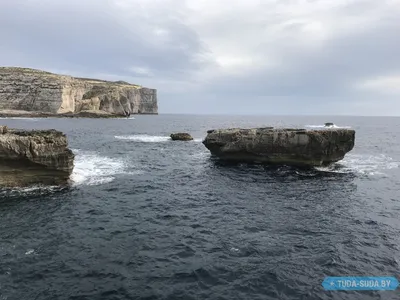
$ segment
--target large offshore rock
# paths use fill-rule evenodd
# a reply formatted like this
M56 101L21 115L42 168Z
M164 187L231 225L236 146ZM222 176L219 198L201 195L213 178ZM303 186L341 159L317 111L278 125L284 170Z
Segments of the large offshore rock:
M10 129L4 126L0 126L0 186L4 187L27 186L34 184L41 184L52 185L67 184L74 167L74 154L68 147L66 135L59 131L53 130L35 130L31 131L14 129Z
M95 79L79 78L51 73L34 69L10 67L0 67L0 114L7 116L11 116L18 115L18 111L25 116L29 115L29 112L53 115L74 114L85 111L99 111L100 115L92 114L94 116L119 115L124 116L128 113L137 114L158 114L157 94L157 90L147 88L121 81L114 82Z
M225 160L240 162L253 162L302 166L324 166L343 159L346 153L353 149L355 141L355 131L348 129L304 130L306 129L275 129L271 127L265 128L239 129L237 128L213 130L209 130L207 135L203 142L213 155Z

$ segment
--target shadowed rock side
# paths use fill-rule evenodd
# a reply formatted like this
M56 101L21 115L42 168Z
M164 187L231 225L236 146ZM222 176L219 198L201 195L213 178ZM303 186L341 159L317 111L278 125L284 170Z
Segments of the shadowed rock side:
M136 114L158 114L157 93L156 89L151 89L120 81L114 82L84 78L75 78L70 76L60 75L33 69L9 67L0 67L0 115L7 116L28 116L37 114L32 116L70 116L100 117L121 116L125 117L127 113Z
M325 130L285 129L275 129L269 127L267 128L239 129L231 129L209 130L207 135L203 143L210 151L214 155L224 160L240 162L249 162L292 165L297 166L324 166L342 160L347 152L353 149L355 141L355 131L347 129Z
M4 126L0 126L0 187L24 187L35 184L56 185L60 185L67 184L74 167L74 155L72 151L66 147L68 146L66 135L61 132L54 130L36 130L32 131L13 129L9 129Z

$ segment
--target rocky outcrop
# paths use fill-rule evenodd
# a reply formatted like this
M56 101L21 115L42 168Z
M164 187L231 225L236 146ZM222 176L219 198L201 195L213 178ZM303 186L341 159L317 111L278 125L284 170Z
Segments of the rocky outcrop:
M187 141L193 140L193 137L188 133L174 133L170 135L170 136L172 140Z
M31 112L36 112L55 115L60 114L74 114L87 111L95 111L104 112L103 116L107 115L124 116L128 113L135 114L158 114L157 94L157 90L147 88L137 85L130 84L122 81L113 82L94 79L82 78L75 78L70 76L60 75L33 69L6 67L0 67L0 113L5 110Z
M74 167L74 154L68 147L66 135L59 131L53 130L37 130L31 131L14 129L10 129L4 126L0 126L0 186L28 186L32 184L45 184L56 185L68 183L69 179Z
M347 152L353 149L355 141L355 131L348 129L304 130L306 129L275 129L271 127L265 128L241 129L231 129L209 130L207 135L203 143L210 151L214 155L224 160L240 162L253 162L302 166L324 166L342 160Z

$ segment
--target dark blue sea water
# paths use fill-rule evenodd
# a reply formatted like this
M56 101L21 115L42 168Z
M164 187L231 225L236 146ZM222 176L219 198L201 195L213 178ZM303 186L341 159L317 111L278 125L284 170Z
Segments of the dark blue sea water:
M1 119L0 123L10 127L38 129L55 128L67 133L70 146L76 154L73 186L69 189L43 188L0 190L0 300L123 299L325 299L399 299L400 290L375 292L325 291L320 285L326 276L399 276L400 270L400 118L347 117L209 116L160 115L156 116L137 116L133 119ZM201 143L208 129L229 127L321 125L325 122L333 122L339 126L349 126L356 130L356 146L341 162L332 167L305 171L286 167L272 168L247 164L227 165L210 158L209 152ZM191 142L173 142L168 139L169 133L186 130L196 138Z

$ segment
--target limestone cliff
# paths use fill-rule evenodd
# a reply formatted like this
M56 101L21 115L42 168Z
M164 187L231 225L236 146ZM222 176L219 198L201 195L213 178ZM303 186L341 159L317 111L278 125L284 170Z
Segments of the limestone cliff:
M156 90L143 87L131 84L121 81L113 82L94 79L82 78L77 78L64 75L60 75L33 69L10 67L0 67L0 111L3 110L38 112L54 114L77 113L85 111L94 111L105 112L110 114L123 115L127 112L134 114L158 114L157 94Z

